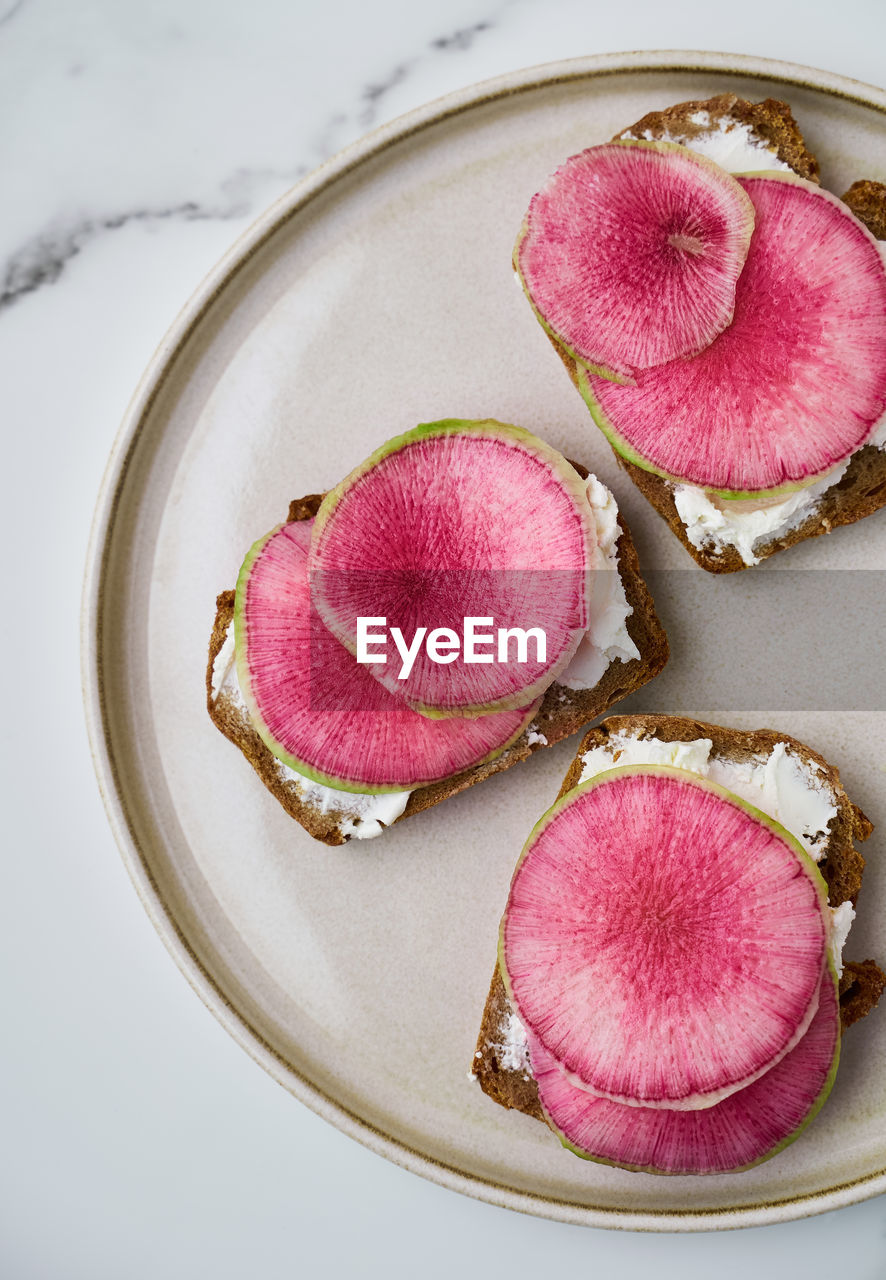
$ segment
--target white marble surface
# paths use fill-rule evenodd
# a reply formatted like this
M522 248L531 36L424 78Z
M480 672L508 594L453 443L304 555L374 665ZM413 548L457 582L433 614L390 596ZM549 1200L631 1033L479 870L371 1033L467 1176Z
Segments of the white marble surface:
M708 48L761 54L816 65L876 83L885 78L886 12L878 2L770 3L603 6L583 0L450 0L434 9L393 0L318 5L300 0L155 0L0 0L0 368L5 471L3 519L7 547L3 783L4 852L0 909L3 986L0 1273L14 1280L213 1275L438 1276L564 1266L623 1275L739 1276L882 1277L886 1268L883 1201L784 1226L689 1238L610 1234L524 1218L453 1195L391 1166L328 1127L270 1081L214 1022L171 963L131 889L105 821L82 726L77 648L80 583L92 508L117 423L155 343L199 279L257 212L301 174L371 127L448 90L533 62L629 48Z

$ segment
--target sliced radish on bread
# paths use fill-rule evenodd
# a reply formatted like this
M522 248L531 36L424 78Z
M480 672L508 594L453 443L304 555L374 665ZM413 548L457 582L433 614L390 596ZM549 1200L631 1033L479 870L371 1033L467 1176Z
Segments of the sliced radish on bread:
M627 1106L689 1110L709 1108L758 1079L796 1046L815 1016L829 939L826 886L815 864L784 828L713 782L678 768L648 765L613 769L568 792L535 826L515 870L500 932L500 965L515 1013L539 1042L585 1090Z
M886 410L886 268L876 240L840 200L817 186L787 173L766 173L737 179L754 203L756 221L747 260L738 280L734 319L714 341L691 359L674 361L637 373L635 385L620 386L583 369L578 370L579 386L593 416L612 444L628 461L673 481L684 482L736 498L795 491L825 474L863 445Z

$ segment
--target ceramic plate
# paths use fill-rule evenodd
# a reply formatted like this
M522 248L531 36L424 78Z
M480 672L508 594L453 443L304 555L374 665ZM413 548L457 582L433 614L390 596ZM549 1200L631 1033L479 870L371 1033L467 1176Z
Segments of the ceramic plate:
M97 515L85 593L84 654L87 711L100 783L130 873L156 927L197 992L247 1051L299 1099L370 1148L442 1184L510 1208L597 1226L685 1230L771 1222L844 1205L886 1189L886 1016L873 1016L848 1035L837 1088L813 1127L777 1159L745 1174L696 1180L631 1174L574 1159L541 1124L493 1105L467 1075L494 958L497 926L514 860L535 820L550 805L575 747L575 739L388 831L380 839L329 850L291 821L205 714L203 680L216 592L232 586L247 547L283 517L290 498L330 487L386 438L440 416L493 417L522 424L594 469L619 497L646 567L658 569L661 610L675 649L670 669L622 708L686 713L749 727L767 722L809 741L840 765L849 793L886 829L883 801L884 715L814 702L754 701L753 652L745 690L724 702L724 680L736 671L728 637L739 614L768 639L780 615L778 584L769 567L721 581L696 572L681 547L616 467L512 278L511 247L529 198L560 159L609 136L654 108L719 92L788 99L834 191L860 176L886 178L886 94L843 79L783 64L715 55L669 53L592 58L521 72L447 98L385 127L337 157L269 210L216 269L170 331L137 393L116 445ZM876 517L790 552L790 570L886 568L886 520ZM863 909L847 949L849 957L886 956L874 924L886 919L886 883L873 839ZM704 580L703 609L686 605Z

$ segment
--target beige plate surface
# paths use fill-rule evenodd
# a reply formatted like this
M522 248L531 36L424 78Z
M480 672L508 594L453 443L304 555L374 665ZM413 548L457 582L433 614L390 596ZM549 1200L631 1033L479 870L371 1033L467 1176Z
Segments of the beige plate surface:
M852 1202L886 1189L886 1017L872 1017L848 1036L836 1090L814 1125L778 1159L739 1176L693 1180L635 1175L577 1160L542 1125L494 1106L465 1078L495 955L497 925L513 863L530 827L553 799L575 745L567 743L372 840L331 850L312 841L278 806L204 712L203 674L215 594L233 583L246 548L282 518L290 498L329 487L383 440L417 423L445 416L486 417L521 423L592 467L616 491L647 565L688 567L686 555L616 467L513 281L508 259L528 199L560 159L613 133L653 108L722 91L787 97L822 165L824 181L839 192L858 175L886 179L886 94L802 67L708 54L609 55L521 72L432 104L375 133L326 165L267 212L218 267L170 331L137 393L111 459L97 515L85 590L84 661L87 712L100 784L128 869L157 929L199 995L248 1052L302 1101L372 1149L431 1179L495 1203L572 1222L627 1228L690 1230L783 1220ZM776 725L809 741L841 765L849 793L886 827L882 801L883 716L780 713ZM886 566L886 521L875 518L792 552L791 568ZM883 872L873 846L861 919L848 947L849 956L886 955ZM678 692L692 662L682 644L668 673L630 702L630 709L711 713ZM732 579L719 586L710 623L727 635ZM776 719L763 708L730 717L747 726Z

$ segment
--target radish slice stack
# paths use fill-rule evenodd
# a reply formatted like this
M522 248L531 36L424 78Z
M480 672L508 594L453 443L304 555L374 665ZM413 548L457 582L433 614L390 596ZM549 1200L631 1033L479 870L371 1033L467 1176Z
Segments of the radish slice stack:
M545 691L573 655L588 625L591 577L597 561L595 520L582 478L561 455L530 433L502 423L449 420L425 425L387 443L326 496L314 521L296 521L279 527L253 545L239 573L234 613L238 679L256 731L277 759L313 781L342 790L364 793L410 790L437 782L498 756L527 729ZM463 630L467 618L477 618L481 635L512 629L544 631L544 653L528 639L522 656L517 643L471 661L465 650L435 662L421 637ZM400 679L401 663L393 644L386 663L361 660L358 639L358 618L396 627L407 646L418 638L409 675Z
M886 269L876 241L840 200L816 186L786 174L766 174L737 179L754 203L756 220L747 261L738 282L734 320L713 342L691 360L676 360L638 374L634 386L621 387L583 370L579 386L596 422L621 454L645 469L733 497L790 491L809 484L861 447L886 409Z
M821 998L811 1025L797 1045L762 1077L708 1109L685 1111L625 1106L594 1096L570 1081L555 1058L534 1037L530 1037L530 1058L543 1110L561 1140L577 1154L638 1171L674 1174L709 1174L740 1171L768 1159L793 1141L823 1105L836 1074L840 1039L839 1005L835 984L827 976L822 979Z
M539 322L573 361L580 392L612 447L628 461L673 483L691 484L728 499L766 498L808 486L834 469L865 444L886 411L886 266L875 238L840 199L790 172L731 174L678 144L623 140L586 150L568 160L532 200L514 250L514 263Z
M792 1139L823 1101L833 1080L839 1046L839 1014L835 976L830 960L826 885L814 863L787 830L724 789L692 773L665 765L616 768L567 793L536 825L518 863L501 927L500 963L513 1007L526 1028L542 1107L564 1143L587 1157L649 1171L707 1173L746 1166L768 1157Z

